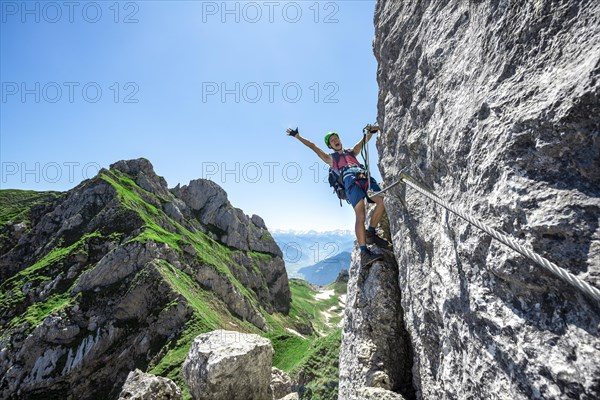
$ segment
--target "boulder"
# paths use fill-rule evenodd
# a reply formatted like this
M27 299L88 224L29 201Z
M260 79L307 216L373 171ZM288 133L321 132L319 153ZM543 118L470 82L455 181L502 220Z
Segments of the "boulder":
M272 375L270 387L274 400L282 398L291 393L292 386L293 382L289 375L283 371L277 368L273 367L272 370Z
M192 344L183 366L183 375L190 389L191 394L195 399L226 400L263 400L271 398L270 387L273 349L269 340L254 334L246 334L234 331L219 330L197 336Z
M298 393L294 392L293 392L278 400L299 400L300 398Z
M119 400L182 400L181 391L173 381L167 378L151 375L137 369L130 372L119 396Z

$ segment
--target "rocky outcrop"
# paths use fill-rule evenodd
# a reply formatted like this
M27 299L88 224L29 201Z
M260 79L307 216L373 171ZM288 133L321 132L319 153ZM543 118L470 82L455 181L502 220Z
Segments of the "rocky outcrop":
M227 194L218 184L206 179L197 179L182 187L177 187L171 190L178 198L182 199L187 207L181 210L184 216L189 216L193 215L217 237L225 244L243 250L250 250L271 253L282 257L282 252L269 233L263 219L256 215L249 217L244 214L242 210L233 207L228 201Z
M383 396L403 396L396 394L401 392L406 400L415 399L411 370L412 366L410 340L406 331L401 306L401 295L398 283L398 267L391 253L377 249L373 250L384 254L384 261L374 263L371 267L361 268L359 252L355 249L349 274L348 289L344 319L340 355L340 371L339 398L346 400L361 400L365 398L378 398L374 393ZM367 388L378 389L369 396L365 397Z
M174 195L145 159L119 161L73 189L58 196L50 196L49 203L27 209L27 223L0 225L0 234L11 238L0 254L0 397L9 399L24 398L116 398L130 371L159 365L170 350L180 345L181 335L191 329L206 331L238 323L249 329L268 330L265 313L288 312L290 305L290 294L283 261L260 216L246 217L237 209L231 222L240 231L247 230L247 235L232 241L214 234L185 201L192 202L193 196L184 200ZM233 209L222 196L218 205L211 199L216 208Z
M121 392L118 400L182 400L181 391L173 381L169 379L148 374L137 369L134 371L130 372Z
M374 52L378 61L379 108L378 121L384 130L377 140L382 175L388 184L396 180L403 168L426 186L496 229L502 230L596 287L600 287L600 78L600 3L593 1L440 1L405 2L381 0L376 3ZM589 399L600 397L600 331L600 306L584 294L407 188L401 187L385 199L399 272L400 300L413 354L413 380L418 399L448 398Z
M272 368L270 388L272 395L273 399L276 400L284 397L291 393L293 384L291 377L283 371L274 367Z
M248 334L232 331L219 330L198 336L193 343L183 366L183 374L192 394L195 399L226 400L245 399L263 400L273 398L270 389L273 349L269 340L256 335Z
M180 214L187 218L195 218L219 241L231 247L245 251L254 251L276 255L270 263L257 265L266 280L266 285L275 308L280 311L285 312L289 310L290 297L288 287L287 275L281 250L268 231L262 218L256 215L249 217L244 214L242 210L233 207L228 200L226 192L219 186L210 180L200 179L191 181L187 186L172 188L172 193L184 202L175 213ZM177 207L173 202L170 207Z

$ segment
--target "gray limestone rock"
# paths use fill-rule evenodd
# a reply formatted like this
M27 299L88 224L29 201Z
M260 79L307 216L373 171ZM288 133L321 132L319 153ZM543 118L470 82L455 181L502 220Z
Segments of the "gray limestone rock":
M269 233L264 222L260 217L255 215L251 218L244 214L242 210L235 208L229 203L226 192L218 185L210 180L202 179L197 179L182 187L171 190L179 199L183 200L194 216L212 232L229 246L243 250L251 250L269 253L282 257L282 252Z
M269 340L253 334L246 334L233 331L217 330L197 337L194 341L184 362L182 372L194 399L234 400L263 400L272 398L270 391L272 361L273 349Z
M182 400L181 391L173 381L167 378L147 374L137 369L130 372L119 396L119 400Z
M185 218L180 208L180 206L179 202L175 201L172 202L164 203L163 208L165 212L168 216L181 223L183 223L185 219ZM184 202L179 201L182 203Z
M291 393L280 399L278 400L300 400L299 394L295 392L293 393Z
M254 306L251 301L247 299L225 274L220 273L212 268L201 268L194 271L194 279L217 294L223 299L230 309L242 318L251 322L261 329L266 330L266 321L260 312Z
M380 0L376 3L374 52L378 61L378 122L383 129L377 140L382 175L388 184L396 180L402 168L440 196L509 235L596 287L600 286L600 5L597 1L445 1L407 2ZM600 399L600 305L566 283L408 188L401 186L385 199L399 272L402 309L413 352L413 378L418 398Z
M384 389L378 388L367 387L357 390L355 398L358 400L406 400L403 396L397 393Z
M293 382L289 375L283 371L277 368L273 367L272 370L270 387L272 394L274 400L276 400L284 397L291 393L292 386Z
M73 289L74 293L90 290L100 287L104 287L119 281L137 271L154 258L160 258L160 251L159 246L154 242L141 243L135 242L130 245L121 247L110 252L100 260L94 268L82 274Z
M128 160L122 160L110 165L110 169L114 171L119 171L133 177L137 185L138 185L145 190L155 195L167 197L169 193L167 187L167 183L164 178L156 174L150 161L144 158L138 158L140 159Z
M244 251L253 251L273 255L269 262L260 262L257 266L265 280L266 285L256 285L259 292L263 287L268 287L268 297L266 301L272 304L275 310L285 313L289 311L291 296L289 290L288 279L283 260L283 253L270 234L262 218L255 215L251 218L244 214L242 210L233 207L228 201L226 192L222 188L212 181L203 179L191 180L189 185L172 189L173 194L183 201L191 216L195 218L218 240L230 247ZM237 275L238 279L245 280L243 276ZM251 277L255 279L259 277Z
M258 227L263 229L267 229L266 225L263 219L259 216L255 214L253 214L251 218L252 223Z
M397 276L398 268L392 254L385 251L384 261L376 262L371 267L361 268L359 252L356 248L353 253L353 261L349 272L348 293L343 323L342 342L340 352L340 370L339 399L363 399L359 393L363 388L377 388L407 394L407 399L414 398L414 393L411 372L412 363L410 349L410 340L406 332L402 316L401 297Z

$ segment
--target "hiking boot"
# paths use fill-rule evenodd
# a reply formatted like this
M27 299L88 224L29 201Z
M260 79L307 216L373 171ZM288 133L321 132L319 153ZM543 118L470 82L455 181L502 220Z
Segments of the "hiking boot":
M361 263L361 267L366 267L370 265L376 261L380 261L383 260L383 255L379 254L376 254L372 252L368 249L361 251L360 256Z
M373 244L384 249L390 249L391 247L390 243L384 239L378 236L375 231L371 231L367 230L366 233L366 243L369 244Z

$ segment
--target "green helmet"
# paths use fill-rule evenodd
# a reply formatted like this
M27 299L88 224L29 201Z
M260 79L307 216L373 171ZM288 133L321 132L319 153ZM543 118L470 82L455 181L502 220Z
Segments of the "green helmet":
M330 132L326 134L324 138L324 141L328 148L329 146L330 148L329 141L330 137L333 135L339 136L337 132Z

